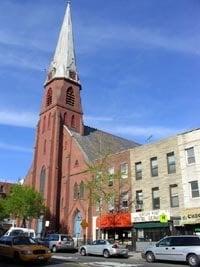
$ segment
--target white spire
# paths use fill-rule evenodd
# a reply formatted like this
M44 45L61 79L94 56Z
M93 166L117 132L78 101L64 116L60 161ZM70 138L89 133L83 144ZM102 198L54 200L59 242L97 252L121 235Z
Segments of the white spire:
M47 81L51 80L53 78L68 78L73 80L78 81L78 77L76 67L75 56L73 38L72 24L71 17L70 6L70 2L68 2L67 5L66 11L60 33L58 41L53 60L50 65L49 71L48 74Z

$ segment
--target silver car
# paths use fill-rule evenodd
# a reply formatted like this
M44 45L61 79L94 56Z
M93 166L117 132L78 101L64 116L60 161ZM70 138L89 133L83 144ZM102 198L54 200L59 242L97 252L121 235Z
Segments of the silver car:
M94 240L91 245L85 245L81 246L79 250L81 255L84 256L89 255L87 254L97 255L101 255L107 258L111 256L119 256L128 257L128 249L127 249L123 246L118 245L118 244L111 240Z
M51 250L51 251L55 253L56 252L59 250L75 250L74 241L71 236L69 236L65 234L48 234L44 240L43 239L43 244L50 248Z
M157 260L178 261L180 261L187 262L190 266L195 267L200 266L200 238L199 236L191 235L183 235L179 236L169 236L162 239L157 243L153 245L148 246L144 251L141 256L146 259L147 262L153 262Z

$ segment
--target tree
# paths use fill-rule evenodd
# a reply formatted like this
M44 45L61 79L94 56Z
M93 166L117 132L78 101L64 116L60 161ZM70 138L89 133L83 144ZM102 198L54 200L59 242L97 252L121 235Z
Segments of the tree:
M128 173L124 173L120 170L114 172L110 172L110 166L109 162L108 157L105 157L100 160L92 163L88 165L88 171L91 175L91 179L86 182L86 187L89 193L90 203L93 207L94 206L98 207L99 213L99 219L101 222L101 217L103 212L112 212L114 221L115 221L115 216L121 212L127 211L131 208L134 201L132 201L131 187L130 183L127 183L127 179L123 179L123 175L127 175L128 177ZM98 234L100 238L101 233L100 226L99 229Z
M30 220L34 218L38 218L45 210L44 200L42 195L31 187L25 186L19 184L12 186L10 194L5 198L3 203L4 209L6 214L8 214L13 218L22 220L22 227L26 227L26 222L28 219Z
M1 198L0 199L0 221L4 219L9 217L9 216L5 209L5 203L4 205L5 199Z

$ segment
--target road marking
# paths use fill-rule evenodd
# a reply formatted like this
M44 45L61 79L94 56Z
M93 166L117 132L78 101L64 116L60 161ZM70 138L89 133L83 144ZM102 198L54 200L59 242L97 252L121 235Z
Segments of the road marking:
M56 259L65 260L78 260L78 257L66 256L53 255L52 258Z
M89 266L93 266L97 267L101 266L106 267L138 267L142 265L140 264L132 264L126 263L110 262L92 262L88 263L82 263Z

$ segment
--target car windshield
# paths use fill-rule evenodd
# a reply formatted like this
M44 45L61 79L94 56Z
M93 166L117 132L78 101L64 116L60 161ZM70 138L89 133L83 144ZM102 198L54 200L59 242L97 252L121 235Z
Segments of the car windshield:
M24 245L37 244L32 238L26 237L17 237L13 239L13 245Z

